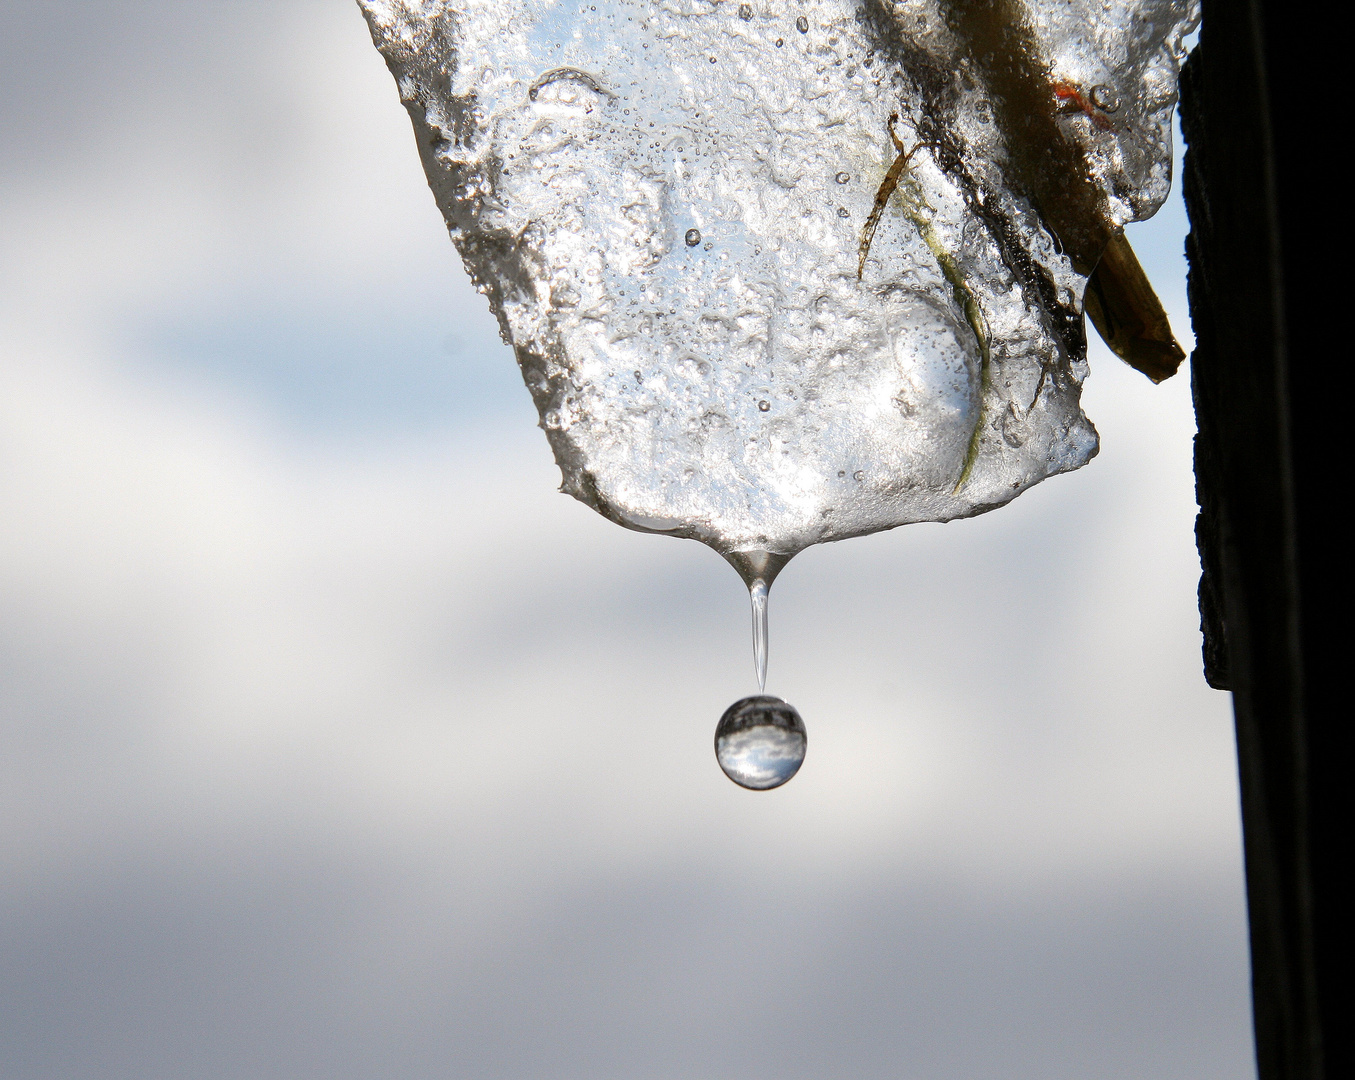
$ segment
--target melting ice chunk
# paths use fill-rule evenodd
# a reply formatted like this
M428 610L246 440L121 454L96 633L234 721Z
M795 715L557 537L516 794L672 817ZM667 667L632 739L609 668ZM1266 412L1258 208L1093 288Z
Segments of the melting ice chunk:
M797 9L776 0L598 0L582 4L529 0L358 0L411 114L430 184L468 269L512 343L570 493L624 526L700 539L723 553L794 553L809 545L923 520L944 520L989 510L1050 475L1079 467L1097 451L1096 434L1078 405L1085 364L1081 303L1086 277L1118 227L1154 211L1169 190L1170 124L1182 38L1196 20L1194 5L1177 0L945 3L934 0L826 0Z

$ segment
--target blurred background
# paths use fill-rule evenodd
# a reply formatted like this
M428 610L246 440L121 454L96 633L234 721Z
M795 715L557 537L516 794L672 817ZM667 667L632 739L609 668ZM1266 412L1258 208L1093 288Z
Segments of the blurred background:
M795 782L771 794L740 791L718 771L710 741L721 710L753 689L746 596L732 569L699 544L623 531L565 496L511 354L460 266L423 180L407 118L355 5L340 0L215 3L0 0L0 1039L3 1078L492 1078L1029 1080L1252 1077L1244 901L1230 703L1200 676L1188 373L1157 388L1095 345L1084 405L1103 436L1100 457L989 516L812 548L790 565L773 590L770 690L797 704L810 728L810 755ZM1188 346L1180 196L1130 234Z

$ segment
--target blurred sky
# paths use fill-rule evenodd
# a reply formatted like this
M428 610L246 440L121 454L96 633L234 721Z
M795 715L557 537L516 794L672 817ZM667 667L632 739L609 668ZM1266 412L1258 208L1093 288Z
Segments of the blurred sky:
M622 531L564 495L528 396L483 300L471 290L422 178L407 118L355 6L345 2L0 2L0 991L0 1078L19 1080L378 1078L729 1080L1204 1080L1252 1077L1244 905L1230 701L1200 677L1188 375L1155 388L1096 345L1084 403L1103 436L1100 457L988 516L812 548L785 570L773 593L770 689L798 705L810 729L810 755L795 782L771 794L739 791L716 768L710 738L723 707L752 689L745 594L732 569L699 544ZM1130 236L1187 338L1179 199Z

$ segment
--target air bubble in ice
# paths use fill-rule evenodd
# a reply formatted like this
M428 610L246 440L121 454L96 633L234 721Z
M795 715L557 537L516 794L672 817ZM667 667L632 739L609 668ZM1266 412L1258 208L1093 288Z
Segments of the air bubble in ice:
M1091 91L1091 100L1096 107L1107 113L1113 113L1119 110L1121 104L1119 96L1113 87L1104 84L1100 84L1093 87Z
M685 242L688 247L696 247L701 241L701 234L699 230L695 228L691 228L686 231L685 236Z
M528 100L535 102L543 99L543 92L549 87L553 89L559 88L558 93L563 104L587 104L589 98L605 100L615 97L597 78L585 71L569 67L558 67L545 72L536 79L528 89Z
M790 780L802 765L807 747L807 733L801 716L793 706L778 697L758 695L736 701L722 716L715 734L715 750L719 766L733 782L749 790L767 790L778 787Z

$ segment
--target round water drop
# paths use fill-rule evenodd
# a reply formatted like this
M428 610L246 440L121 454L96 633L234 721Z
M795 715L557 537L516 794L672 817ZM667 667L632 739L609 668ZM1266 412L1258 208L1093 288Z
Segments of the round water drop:
M844 171L843 171L838 173L834 176L837 184L844 185L850 182L850 174Z
M809 28L809 23L807 18L802 15L796 19L795 23L797 30L803 34L808 32Z
M695 228L691 228L685 232L685 243L690 247L694 247L700 243L701 239L701 234L699 230Z
M781 786L796 774L804 759L807 746L807 733L800 714L792 705L775 696L757 695L736 701L722 716L715 734L715 751L720 768L736 784L749 790L767 790Z

